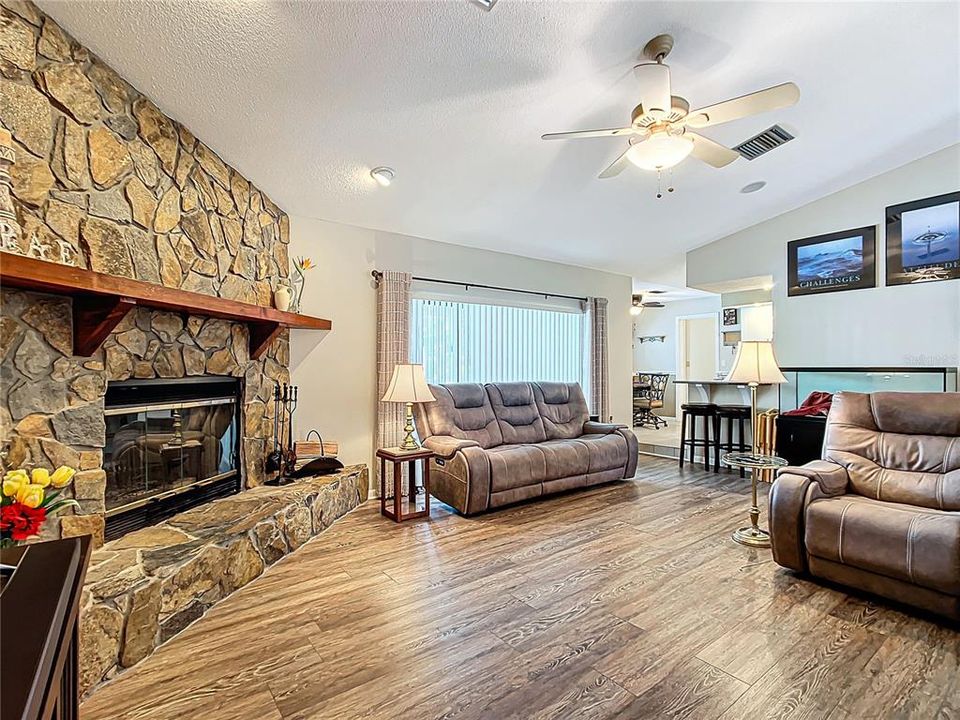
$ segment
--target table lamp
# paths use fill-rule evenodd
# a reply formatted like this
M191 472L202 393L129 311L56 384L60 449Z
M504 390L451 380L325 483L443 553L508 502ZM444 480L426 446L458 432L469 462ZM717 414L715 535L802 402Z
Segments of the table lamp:
M784 463L783 459L763 456L758 452L757 431L758 427L757 406L757 389L760 384L779 384L787 382L778 365L770 340L763 341L741 341L738 345L733 366L726 378L726 382L747 384L750 390L751 400L751 413L750 417L752 438L751 454L747 456L739 456L733 466L750 468L752 496L752 503L749 511L750 525L739 529L733 533L734 540L742 544L757 547L770 547L769 532L759 528L758 522L760 513L758 505L757 486L759 470L771 468Z
M420 446L414 437L413 414L413 403L428 402L436 401L425 379L423 366L418 364L399 364L394 367L394 371L389 385L381 401L390 402L406 403L406 423L404 427L405 436L400 448L409 451L419 450Z

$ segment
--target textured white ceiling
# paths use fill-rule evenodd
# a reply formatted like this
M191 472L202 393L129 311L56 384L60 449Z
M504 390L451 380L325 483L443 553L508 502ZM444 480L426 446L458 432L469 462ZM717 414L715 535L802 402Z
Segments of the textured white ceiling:
M957 40L960 3L528 2L501 0L489 14L466 0L439 2L322 2L138 0L39 0L47 12L292 213L621 272L649 282L682 284L680 253L956 142L960 133L960 59ZM739 160L720 171L687 159L672 175L677 192L657 201L654 176L635 169L603 182L595 177L626 145L618 138L544 143L541 133L624 124L637 100L631 69L647 39L660 32L672 32L677 42L670 58L674 92L698 107L791 79L802 88L799 106L703 131L720 142L736 144L777 121L796 133L798 139L755 161ZM384 191L366 173L377 164L396 168L397 181ZM742 195L739 188L761 178L769 184L758 194Z

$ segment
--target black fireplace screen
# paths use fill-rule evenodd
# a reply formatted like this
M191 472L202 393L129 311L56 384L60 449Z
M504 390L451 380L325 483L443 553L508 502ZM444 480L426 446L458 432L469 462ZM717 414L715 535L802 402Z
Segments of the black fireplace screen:
M110 385L107 395L104 465L107 475L105 504L108 515L174 496L203 485L238 475L238 382L234 379L199 379L171 384L161 381L140 381Z

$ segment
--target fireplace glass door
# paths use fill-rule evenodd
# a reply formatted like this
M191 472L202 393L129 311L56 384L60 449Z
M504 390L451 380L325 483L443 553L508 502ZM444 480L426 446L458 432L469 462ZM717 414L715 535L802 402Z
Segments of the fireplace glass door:
M161 403L132 407L107 408L106 413L106 446L104 452L104 467L107 473L106 494L106 509L108 513L141 505L152 500L160 499L237 472L237 438L238 429L236 397L208 399Z

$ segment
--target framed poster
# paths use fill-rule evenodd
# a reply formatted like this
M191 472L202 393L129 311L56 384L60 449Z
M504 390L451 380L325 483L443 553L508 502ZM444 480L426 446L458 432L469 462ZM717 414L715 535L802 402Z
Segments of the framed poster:
M955 279L960 278L960 191L892 206L886 208L886 285L896 285Z
M738 308L723 308L723 326L733 326L737 325L739 320L738 315Z
M788 296L795 296L876 287L876 227L870 226L792 241L788 243Z

